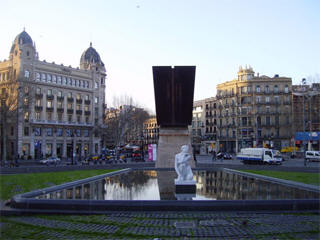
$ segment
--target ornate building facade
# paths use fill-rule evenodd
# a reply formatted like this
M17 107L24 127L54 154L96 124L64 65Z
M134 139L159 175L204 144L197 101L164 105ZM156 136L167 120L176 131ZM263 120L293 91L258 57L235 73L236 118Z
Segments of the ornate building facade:
M17 117L6 122L7 130L7 146L8 156L17 155L32 158L38 158L48 156L56 156L64 158L73 156L82 157L88 154L98 154L102 150L100 130L103 126L103 120L105 104L105 91L106 69L99 55L90 42L90 47L83 52L80 61L80 68L55 64L40 60L33 41L27 32L23 30L15 39L10 50L9 59L0 63L0 88L3 93L14 94L8 90L8 86L15 86L13 91L17 93Z
M290 145L290 140L292 136L291 128L287 129L292 123L291 105L292 87L292 82L291 78L276 76L272 77L256 75L251 67L239 68L237 79L217 85L217 94L216 98L217 104L217 118L219 150L231 152L238 152L241 148L248 147L271 147L276 149L280 149Z
M159 126L157 125L157 121L156 117L151 117L144 121L143 130L144 141L144 145L153 144L158 144L159 136Z

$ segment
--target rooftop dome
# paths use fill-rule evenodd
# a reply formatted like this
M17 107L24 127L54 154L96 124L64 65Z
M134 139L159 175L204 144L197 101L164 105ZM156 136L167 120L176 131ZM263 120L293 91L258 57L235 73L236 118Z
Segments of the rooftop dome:
M101 60L100 56L97 52L92 46L92 43L90 43L90 47L86 50L83 53L81 57L80 62L98 63L102 66L104 66L104 64Z
M15 43L24 44L31 44L32 46L33 42L32 39L28 33L24 30L24 31L17 35L17 36L14 41Z

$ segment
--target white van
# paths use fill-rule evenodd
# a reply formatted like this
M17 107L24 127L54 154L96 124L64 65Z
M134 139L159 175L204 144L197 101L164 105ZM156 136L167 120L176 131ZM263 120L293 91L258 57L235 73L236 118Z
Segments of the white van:
M320 161L320 152L318 151L306 151L305 154L305 160L308 161Z
M281 159L275 158L274 157L273 150L266 148L243 148L239 154L237 155L237 159L241 161L245 164L281 164Z

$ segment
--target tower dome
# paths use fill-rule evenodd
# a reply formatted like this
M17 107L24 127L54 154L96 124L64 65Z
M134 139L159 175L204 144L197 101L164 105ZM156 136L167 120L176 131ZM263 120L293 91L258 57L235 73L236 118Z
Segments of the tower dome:
M28 33L24 30L24 31L17 35L14 41L14 43L23 44L21 45L26 44L31 44L32 46L33 42L32 39Z
M98 66L99 65L102 67L104 67L104 64L101 59L100 56L96 50L92 47L92 43L90 43L90 47L84 51L81 57L80 62L80 67L86 69L91 65L94 64Z

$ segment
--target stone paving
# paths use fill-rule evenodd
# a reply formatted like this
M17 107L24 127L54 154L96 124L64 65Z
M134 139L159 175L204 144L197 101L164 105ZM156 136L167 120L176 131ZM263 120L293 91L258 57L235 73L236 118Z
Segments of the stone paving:
M19 216L1 217L0 227L1 229L1 239L233 239L320 239L320 220L319 213L287 213L273 212L269 213L227 212L122 212L108 212L102 215L41 215Z

